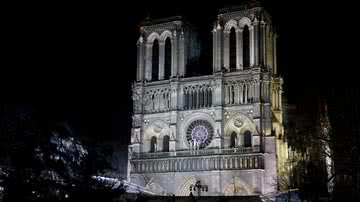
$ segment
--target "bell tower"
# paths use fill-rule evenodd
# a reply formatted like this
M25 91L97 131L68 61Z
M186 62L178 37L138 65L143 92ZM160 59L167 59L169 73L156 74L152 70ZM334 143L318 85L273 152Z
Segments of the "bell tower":
M138 55L137 62L138 60L137 73L137 81L149 81L168 80L169 78L180 77L184 77L186 74L186 67L188 62L199 57L200 51L199 43L197 41L197 34L193 30L190 24L185 21L181 16L176 16L164 19L148 21L142 21L140 28L140 36L137 43L138 51Z

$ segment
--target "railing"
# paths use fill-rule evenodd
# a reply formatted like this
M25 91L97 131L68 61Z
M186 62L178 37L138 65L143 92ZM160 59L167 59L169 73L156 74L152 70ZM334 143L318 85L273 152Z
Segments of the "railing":
M242 154L249 153L260 152L260 147L258 146L254 146L252 147L240 147L224 149L211 149L191 150L186 150L170 152L165 152L145 153L133 153L132 156L133 159L154 158L158 158L177 157L198 156L203 156L221 154Z
M187 172L200 171L223 170L230 170L253 169L264 169L264 156L261 154L244 154L242 155L223 155L203 156L185 157L162 159L141 159L131 160L132 169L131 170L132 173L148 173L171 172Z

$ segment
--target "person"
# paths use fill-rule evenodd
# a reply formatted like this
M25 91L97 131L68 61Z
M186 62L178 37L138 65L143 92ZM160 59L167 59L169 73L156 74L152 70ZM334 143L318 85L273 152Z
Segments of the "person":
M196 201L194 196L192 192L190 190L190 192L189 196L191 201L195 202Z

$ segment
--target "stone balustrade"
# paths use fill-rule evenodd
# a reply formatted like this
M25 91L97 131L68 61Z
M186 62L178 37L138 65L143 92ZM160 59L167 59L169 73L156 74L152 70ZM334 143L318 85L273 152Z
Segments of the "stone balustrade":
M131 173L149 173L172 172L187 172L200 171L223 170L230 170L253 169L264 169L264 158L263 154L249 154L237 155L231 154L233 155L219 155L203 156L181 157L173 157L154 159L131 159Z
M206 155L227 154L244 154L249 153L260 152L260 147L258 146L255 146L251 147L240 147L232 148L220 149L216 148L212 149L190 150L185 150L170 152L158 152L150 153L146 152L142 153L133 153L132 155L132 159L156 158L179 157L202 156Z

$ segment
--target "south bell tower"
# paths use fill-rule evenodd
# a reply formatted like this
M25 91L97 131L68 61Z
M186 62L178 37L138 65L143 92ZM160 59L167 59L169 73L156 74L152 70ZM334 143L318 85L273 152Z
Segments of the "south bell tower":
M190 24L180 17L175 17L142 23L138 43L138 55L137 78L133 85L134 110L131 143L129 150L131 167L129 175L130 181L143 187L148 191L157 194L189 195L192 187L200 184L207 188L205 192L193 192L194 195L251 195L274 196L277 189L277 175L287 157L286 144L283 140L282 109L281 103L282 79L278 76L276 62L276 36L269 14L257 3L250 3L237 7L221 9L218 15L212 31L213 39L213 74L191 77L187 77L187 67L193 62L198 60L200 51L198 36Z

